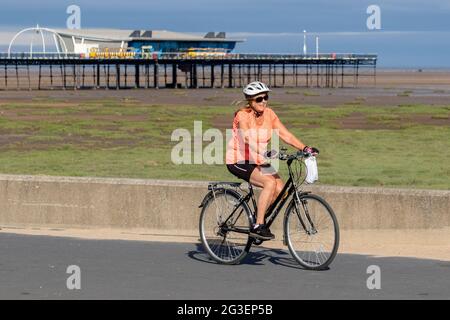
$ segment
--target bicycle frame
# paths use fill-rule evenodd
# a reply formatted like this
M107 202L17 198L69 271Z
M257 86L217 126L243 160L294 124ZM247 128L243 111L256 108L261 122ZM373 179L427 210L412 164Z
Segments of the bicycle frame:
M293 182L293 175L290 166L293 160L292 158L287 161L289 176L288 180L285 184L282 190L273 203L269 207L266 212L265 217L265 222L268 228L270 227L280 212L285 203L291 198L291 196L297 192L296 187ZM296 195L299 196L310 192L301 192Z

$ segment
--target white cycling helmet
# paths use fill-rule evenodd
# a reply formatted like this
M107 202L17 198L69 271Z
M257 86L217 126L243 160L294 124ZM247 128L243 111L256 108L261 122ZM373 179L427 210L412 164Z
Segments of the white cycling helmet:
M253 96L262 93L271 91L266 84L263 83L258 81L255 81L250 83L243 89L243 93L247 96Z

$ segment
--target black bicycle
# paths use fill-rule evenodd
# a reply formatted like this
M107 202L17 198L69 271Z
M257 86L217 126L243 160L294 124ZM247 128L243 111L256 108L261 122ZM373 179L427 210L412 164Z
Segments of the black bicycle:
M270 227L286 202L290 201L285 212L283 227L283 243L288 246L290 252L294 258L302 267L312 270L320 270L328 267L337 254L339 242L339 228L337 219L330 205L321 197L310 192L300 190L306 178L302 174L305 165L303 160L311 155L302 151L289 155L285 153L286 149L282 149L278 159L287 161L289 177L282 191L274 202L267 210L265 217L266 225ZM250 228L256 221L257 204L252 186L248 183L248 190L241 189L241 183L231 182L213 182L208 185L208 192L199 207L202 208L199 223L200 236L203 246L212 259L222 264L237 264L246 256L253 244L260 245L263 241L249 235Z

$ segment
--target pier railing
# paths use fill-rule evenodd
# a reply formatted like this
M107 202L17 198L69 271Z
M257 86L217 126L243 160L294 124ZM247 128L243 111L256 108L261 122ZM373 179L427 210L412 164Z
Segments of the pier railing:
M267 53L268 54L241 53L235 53L213 54L203 53L196 55L191 55L184 52L151 54L144 58L140 53L133 56L121 57L110 52L109 55L93 58L86 54L74 53L63 53L22 52L18 53L0 53L0 59L6 59L10 60L23 59L27 60L34 59L44 60L46 59L89 60L120 59L127 60L132 59L165 60L169 59L190 60L214 59L221 60L225 59L238 60L319 60L377 60L377 54L332 53L308 54L299 54Z

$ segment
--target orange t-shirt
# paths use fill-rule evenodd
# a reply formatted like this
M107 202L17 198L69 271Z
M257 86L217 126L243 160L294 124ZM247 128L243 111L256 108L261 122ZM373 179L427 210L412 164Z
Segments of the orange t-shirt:
M226 164L231 164L248 162L260 165L266 162L263 156L268 144L271 139L275 123L279 119L272 109L266 107L263 114L263 120L261 123L257 121L253 110L249 108L241 110L235 113L235 116L233 121L232 136L227 145L226 158ZM244 134L248 137L250 143L254 145L258 152L255 152L248 144L244 142ZM244 132L239 129L239 123L246 123L249 129Z

